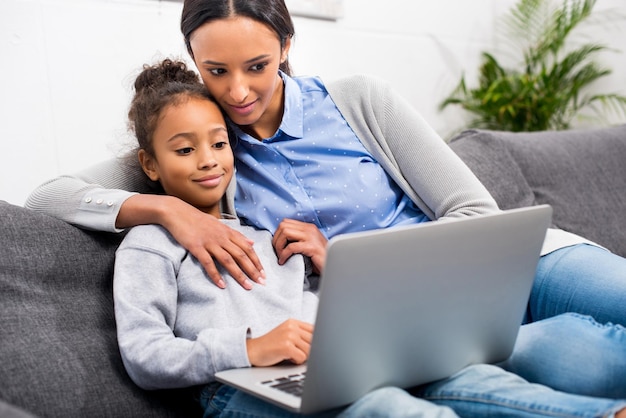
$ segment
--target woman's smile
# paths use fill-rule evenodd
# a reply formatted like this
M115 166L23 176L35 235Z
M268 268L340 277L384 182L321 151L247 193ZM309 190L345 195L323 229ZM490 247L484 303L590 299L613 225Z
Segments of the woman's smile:
M254 112L256 106L255 106L258 100L255 100L255 101L247 103L243 105L228 105L228 106L232 111L232 112L241 117L245 117L249 115Z

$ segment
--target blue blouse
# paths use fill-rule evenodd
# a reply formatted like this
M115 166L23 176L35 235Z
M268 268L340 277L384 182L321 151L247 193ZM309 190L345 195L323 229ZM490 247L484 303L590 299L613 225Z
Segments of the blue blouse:
M320 79L315 77L303 77L293 78L281 73L285 86L284 116L278 131L270 138L259 141L235 126L238 142L233 149L236 157L237 181L235 204L238 215L248 224L274 232L283 218L290 218L316 224L327 238L343 233L383 228L403 224L429 221L427 217L387 175L380 165L364 147L336 107Z

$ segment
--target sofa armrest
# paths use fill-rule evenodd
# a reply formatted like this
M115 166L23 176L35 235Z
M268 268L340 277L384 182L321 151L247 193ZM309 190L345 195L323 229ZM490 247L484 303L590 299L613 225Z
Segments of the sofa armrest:
M191 398L177 391L147 392L134 385L124 369L117 345L112 294L112 276L115 251L121 239L120 235L85 231L48 216L0 201L0 342L0 401L38 416L55 417L114 416L153 417L190 416Z

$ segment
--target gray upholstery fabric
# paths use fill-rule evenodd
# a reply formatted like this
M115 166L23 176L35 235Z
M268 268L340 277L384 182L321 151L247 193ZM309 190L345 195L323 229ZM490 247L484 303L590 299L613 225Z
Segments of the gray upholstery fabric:
M492 194L502 209L547 203L553 206L554 211L553 222L557 227L577 234L596 242L621 255L626 257L626 125L610 128L528 133L518 133L472 130L461 133L450 141L450 146L470 167Z
M0 399L6 411L11 411L9 404L38 416L55 417L141 417L191 416L193 412L187 405L194 405L187 393L173 391L165 393L145 392L134 385L125 372L117 347L112 297L112 270L115 250L121 237L100 233L86 232L55 219L0 201L0 318Z

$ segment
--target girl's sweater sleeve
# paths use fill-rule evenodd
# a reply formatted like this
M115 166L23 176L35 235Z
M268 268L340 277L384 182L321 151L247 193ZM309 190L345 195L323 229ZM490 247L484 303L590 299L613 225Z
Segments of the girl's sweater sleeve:
M116 253L114 284L114 300L118 342L123 362L130 377L139 386L147 390L186 387L212 382L216 372L225 369L250 366L246 349L247 327L222 328L205 328L196 335L194 339L177 337L173 331L177 320L177 272L186 251L179 246L160 246L159 242L165 234L154 233L156 226L134 227L131 232L138 228L149 228L150 249L147 245L127 245L128 235Z

